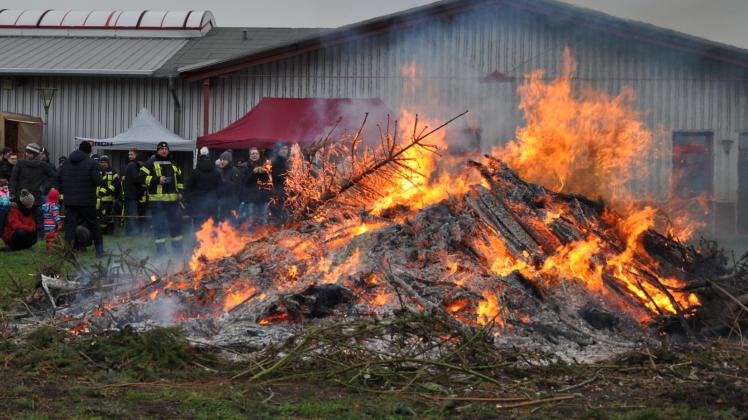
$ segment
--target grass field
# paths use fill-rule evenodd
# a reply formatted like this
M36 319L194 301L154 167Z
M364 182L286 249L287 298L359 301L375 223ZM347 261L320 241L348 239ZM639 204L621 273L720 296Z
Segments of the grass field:
M748 408L748 353L744 347L717 341L676 348L662 347L636 351L620 359L596 365L555 364L519 368L507 362L506 367L491 371L496 382L468 388L453 381L448 374L442 382L414 382L405 390L344 372L337 376L323 375L325 366L305 366L302 359L292 368L279 369L255 381L238 373L257 367L250 362L235 362L218 356L216 349L195 349L177 329L159 329L139 334L128 329L90 337L72 336L66 331L47 326L23 337L8 324L0 312L0 418L197 418L201 419L234 418L506 418L532 415L549 418L654 419L679 418L740 418ZM0 309L18 308L18 301L33 289L39 272L69 272L73 266L46 252L41 242L29 251L0 253ZM122 248L153 254L150 239L110 236L105 239L106 252L113 253ZM528 398L533 404L515 407L490 397ZM93 248L79 258L85 265L94 262ZM542 401L561 394L568 399ZM331 362L346 356L331 354ZM271 369L272 363L259 368Z

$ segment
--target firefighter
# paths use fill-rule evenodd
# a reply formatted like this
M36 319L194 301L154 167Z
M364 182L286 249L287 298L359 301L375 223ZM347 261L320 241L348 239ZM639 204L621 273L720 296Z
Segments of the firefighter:
M115 225L113 216L118 213L118 208L121 201L122 189L119 175L115 170L111 168L109 156L102 155L99 160L99 168L103 180L103 184L97 188L97 209L99 220L99 224L104 234L112 234Z
M170 159L169 147L167 142L160 142L157 146L155 156L141 167L138 178L138 182L146 186L148 198L148 205L152 218L153 231L157 252L163 254L166 250L166 238L168 232L171 236L173 251L178 254L182 252L181 211L180 203L181 197L181 192L184 188L181 170Z

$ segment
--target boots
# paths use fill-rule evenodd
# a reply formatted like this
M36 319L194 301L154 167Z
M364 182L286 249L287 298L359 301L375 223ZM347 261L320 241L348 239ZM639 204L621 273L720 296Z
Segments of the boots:
M95 244L95 250L96 258L99 259L104 257L104 250L103 243L98 243L100 244Z

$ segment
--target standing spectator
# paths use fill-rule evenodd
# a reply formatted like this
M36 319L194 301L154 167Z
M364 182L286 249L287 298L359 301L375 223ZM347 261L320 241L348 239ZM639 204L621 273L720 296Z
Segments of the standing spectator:
M13 153L12 149L6 147L2 149L0 160L0 178L4 178L8 180L12 171L12 168L8 169L9 161L8 163L10 157Z
M126 223L126 234L129 236L139 235L142 230L143 222L146 211L146 196L144 186L138 182L138 177L140 169L144 164L146 160L145 154L133 148L129 150L128 154L129 162L125 170L123 181L123 185L125 205L125 210L127 218Z
M7 216L11 205L10 196L7 179L3 178L0 178L0 234L4 233L4 227Z
M288 170L288 166L289 146L280 142L275 145L275 155L272 160L272 177L273 193L272 202L270 206L270 211L271 219L278 225L282 225L287 219L287 212L284 206L286 198L285 185L286 174Z
M157 252L161 254L166 253L166 234L170 233L172 246L175 253L182 253L183 245L181 213L179 202L183 188L182 172L170 159L170 150L167 142L158 143L155 158L141 167L137 182L146 185L148 196L148 207L151 214L154 236Z
M236 225L240 201L240 193L242 177L239 169L233 165L233 155L231 150L226 150L220 155L219 164L219 170L221 174L221 185L219 189L219 196L218 200L219 210L219 220L224 221L230 221Z
M3 162L5 164L0 167L0 178L3 178L9 181L11 178L13 170L17 164L17 154L11 152L8 156L8 160Z
M221 174L216 168L209 156L209 150L204 146L200 151L195 170L191 175L187 183L185 191L185 197L189 204L190 212L193 219L193 225L196 230L206 221L211 217L215 223L217 215L217 210L218 190L221 185Z
M11 196L17 198L21 190L25 189L35 197L35 202L32 211L34 215L37 228L37 233L40 239L44 236L42 216L39 208L43 202L41 197L45 196L48 189L53 186L55 179L55 174L50 165L40 159L41 147L35 143L31 143L25 147L25 159L18 162L15 166L12 173L10 181L10 188Z
M46 202L41 207L43 214L43 219L46 244L46 248L49 253L55 241L55 235L62 230L62 219L60 214L59 193L54 187L48 193Z
M67 159L67 157L63 155L58 158L58 165L56 169L58 171L61 169Z
M256 224L263 226L267 224L267 218L268 206L272 193L272 182L270 176L272 167L270 161L261 159L261 155L258 148L251 148L249 152L249 160L243 178L242 199L247 207L248 215L248 219L250 227Z
M65 242L73 247L76 234L76 229L79 224L85 224L92 235L96 251L96 257L100 258L104 256L103 238L96 217L96 190L103 182L97 165L89 156L92 150L90 142L82 141L77 151L72 152L59 174L59 183L65 198Z
M36 198L25 189L22 189L19 193L17 204L12 206L8 215L3 232L3 240L11 251L21 250L30 248L37 242L36 225L32 210Z
M103 233L108 234L112 233L115 225L113 216L120 213L118 210L122 194L122 189L118 173L110 167L110 158L106 155L101 155L99 163L99 169L102 175L103 184L97 188L97 201L96 205L99 216L99 222Z

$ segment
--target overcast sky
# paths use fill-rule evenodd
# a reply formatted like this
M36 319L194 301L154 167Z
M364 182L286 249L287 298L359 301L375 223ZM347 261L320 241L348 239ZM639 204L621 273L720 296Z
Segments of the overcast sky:
M100 10L119 9L212 10L219 26L330 27L334 27L425 4L432 0L261 0L117 0L4 0L1 8L18 9L96 9ZM565 2L602 11L613 15L646 22L748 49L748 0L568 0Z

